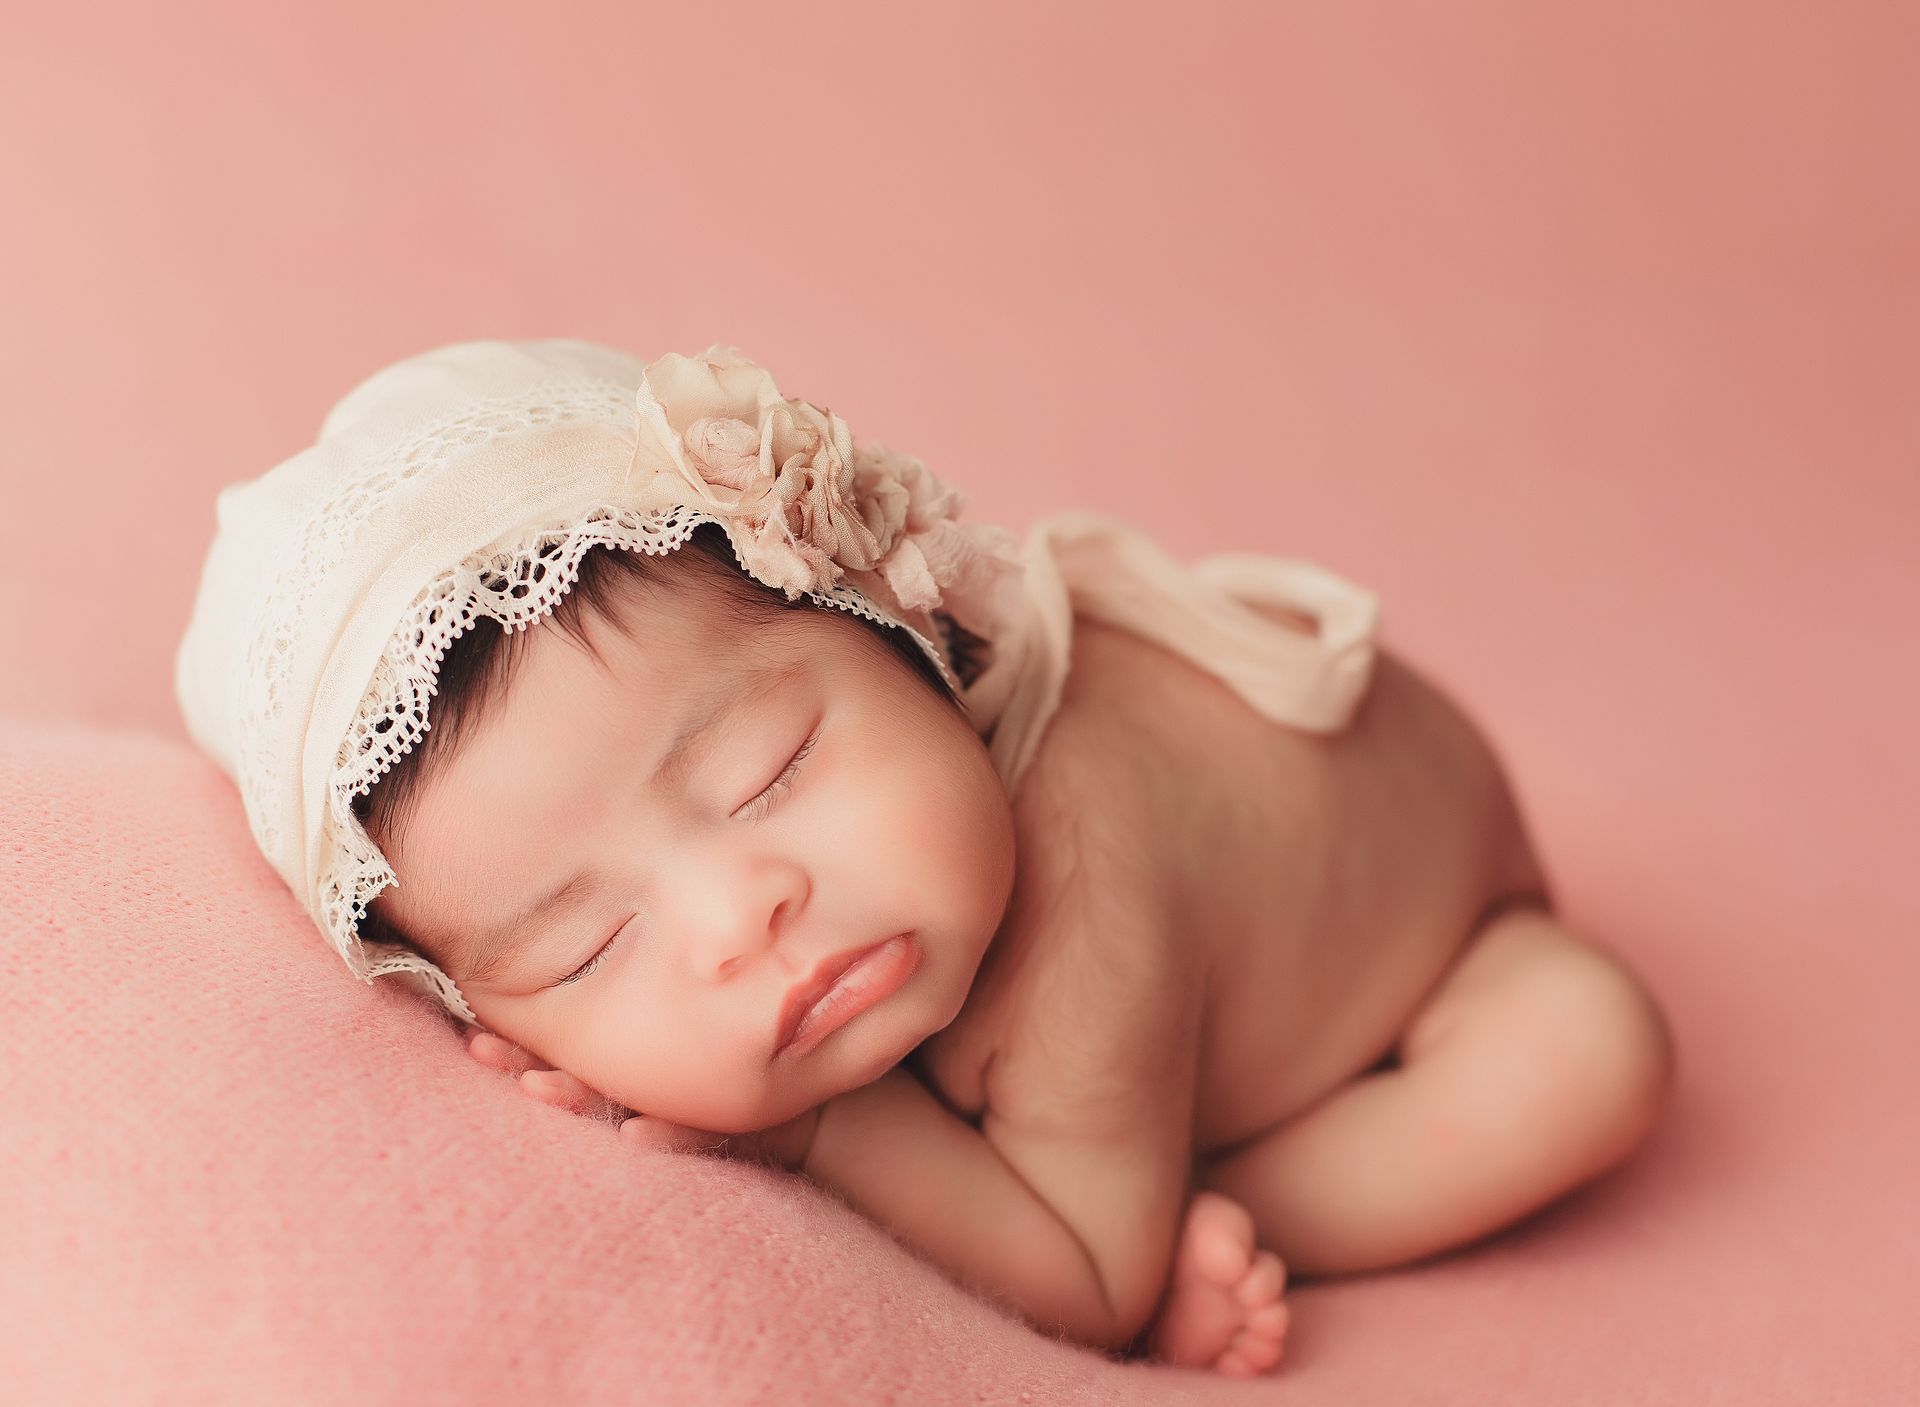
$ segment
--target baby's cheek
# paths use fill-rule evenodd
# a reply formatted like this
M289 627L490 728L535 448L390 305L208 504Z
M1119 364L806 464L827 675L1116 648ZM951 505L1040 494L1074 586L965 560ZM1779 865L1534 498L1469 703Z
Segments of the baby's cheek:
M1016 845L1012 816L996 777L991 795L961 793L956 799L967 803L941 810L919 838L927 854L935 858L954 892L977 910L980 920L996 924L1010 893L1015 873Z

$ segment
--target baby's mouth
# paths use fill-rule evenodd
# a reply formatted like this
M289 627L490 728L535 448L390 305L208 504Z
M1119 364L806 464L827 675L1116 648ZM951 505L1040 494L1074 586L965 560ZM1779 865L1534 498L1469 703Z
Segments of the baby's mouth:
M896 990L918 965L920 954L909 933L902 933L876 943L838 953L822 961L809 978L793 987L784 1000L773 1053L776 1057L791 1048L806 1046Z

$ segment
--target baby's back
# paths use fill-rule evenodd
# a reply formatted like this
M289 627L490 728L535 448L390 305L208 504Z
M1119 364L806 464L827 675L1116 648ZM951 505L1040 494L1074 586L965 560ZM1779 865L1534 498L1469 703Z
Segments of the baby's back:
M1367 693L1347 729L1323 736L1267 721L1215 677L1129 632L1078 619L1067 691L1014 800L1020 869L1008 915L959 1018L917 1052L915 1066L955 1110L976 1118L989 1103L1019 1105L1023 1119L1100 1120L1126 1107L1128 1092L1178 1066L1193 1042L1193 1153L1202 1157L1278 1123L1380 1061L1495 895L1543 882L1494 752L1462 712L1408 666L1382 649Z

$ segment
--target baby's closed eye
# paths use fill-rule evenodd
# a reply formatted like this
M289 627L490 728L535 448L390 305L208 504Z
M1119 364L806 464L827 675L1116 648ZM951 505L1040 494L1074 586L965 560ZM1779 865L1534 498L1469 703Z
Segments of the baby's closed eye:
M766 814L786 791L790 790L794 778L819 739L819 731L817 727L793 756L779 775L760 793L737 813L748 819L755 819Z

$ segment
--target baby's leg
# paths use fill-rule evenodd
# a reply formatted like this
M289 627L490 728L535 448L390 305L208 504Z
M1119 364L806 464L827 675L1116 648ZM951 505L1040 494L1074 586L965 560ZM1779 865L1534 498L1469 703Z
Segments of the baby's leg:
M1259 1244L1275 1251L1295 1278L1355 1273L1397 1265L1458 1247L1516 1221L1623 1161L1651 1129L1671 1080L1674 1053L1664 1018L1636 979L1610 955L1578 938L1532 898L1495 907L1411 1023L1399 1047L1400 1067L1363 1075L1252 1143L1198 1168L1196 1184L1231 1196L1254 1214Z

